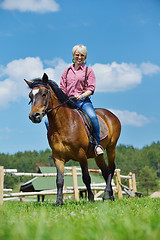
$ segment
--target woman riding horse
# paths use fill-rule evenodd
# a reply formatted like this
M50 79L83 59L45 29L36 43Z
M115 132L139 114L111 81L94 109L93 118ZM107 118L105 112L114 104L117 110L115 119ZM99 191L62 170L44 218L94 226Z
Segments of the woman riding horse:
M86 61L87 55L87 48L83 45L75 45L72 50L73 60L72 60L74 64L69 68L66 69L63 73L60 83L60 87L63 91L65 93L70 97L73 96L75 100L73 100L77 106L86 112L90 119L93 127L93 136L95 139L95 153L97 156L103 154L103 149L101 145L100 144L100 132L98 119L89 96L93 94L95 90L95 76L93 70L89 67L87 68L84 64L85 59ZM85 80L85 76L86 74L86 78Z
M95 77L93 70L89 67L85 67L85 61L87 57L87 48L83 45L77 45L73 47L72 51L73 59L72 58L73 65L68 68L65 69L62 75L60 82L60 87L67 96L72 97L72 101L88 115L91 121L93 129L92 134L94 138L93 142L95 146L94 151L95 149L95 154L98 156L103 154L103 148L100 144L100 129L98 119L91 101L89 96L93 94L95 90L95 86L96 82ZM45 123L47 128L48 128L48 123L47 119L45 119Z
M115 161L115 149L121 130L121 125L119 119L111 112L105 109L99 108L95 110L96 114L101 118L109 133L101 141L101 146L106 149L108 160L108 167L104 159L103 154L96 156L93 144L89 147L89 139L85 128L81 118L75 109L77 104L81 103L81 105L87 105L87 109L91 109L91 103L88 98L85 104L85 100L94 90L94 86L82 93L82 83L78 81L81 79L81 74L85 75L84 71L85 67L83 64L77 65L86 59L82 55L86 56L85 54L78 52L79 56L74 56L75 63L68 72L68 76L70 73L70 81L75 74L77 78L76 83L79 83L78 91L74 92L73 96L76 97L75 103L71 102L69 97L62 91L54 81L49 80L47 74L44 74L42 78L35 79L31 82L25 80L28 85L31 89L29 95L32 105L29 117L33 123L40 123L45 115L47 115L49 124L48 132L47 132L49 144L52 150L52 155L57 171L57 177L56 181L57 185L57 198L56 205L62 205L63 203L64 167L66 162L71 159L79 162L82 170L82 177L88 193L88 199L93 202L94 196L91 190L91 179L88 170L88 158L95 158L96 164L100 168L106 184L103 200L107 199L114 200L113 189L112 191L111 181L114 174L115 166L114 159ZM67 79L67 86L65 87L65 72L62 77L61 84L67 91L71 91L72 85ZM90 73L94 79L94 75L91 69L88 69L88 79ZM78 67L76 72L75 66ZM86 87L89 85L87 82ZM80 73L80 76L77 74Z

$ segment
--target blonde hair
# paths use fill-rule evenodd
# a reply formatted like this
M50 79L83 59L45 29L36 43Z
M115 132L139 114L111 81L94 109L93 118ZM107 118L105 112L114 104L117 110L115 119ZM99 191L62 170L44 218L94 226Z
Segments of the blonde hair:
M86 46L79 44L81 45L75 45L72 50L72 54L74 57L75 52L78 51L85 56L85 60L87 57L87 50Z

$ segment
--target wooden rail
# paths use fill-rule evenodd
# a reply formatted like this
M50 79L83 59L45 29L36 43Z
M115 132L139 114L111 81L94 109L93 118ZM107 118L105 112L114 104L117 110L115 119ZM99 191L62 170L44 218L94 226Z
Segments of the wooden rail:
M10 192L13 190L11 189L5 189L3 188L4 184L4 176L6 175L15 176L48 177L55 177L58 175L55 173L43 173L45 174L37 173L18 173L16 169L4 169L4 167L0 165L0 204L3 204L3 199L9 199L17 197L21 199L22 202L22 197L29 196L42 195L40 196L51 195L56 195L57 193L57 189L41 191L39 192L31 192L9 193L3 193L6 192ZM120 175L120 169L116 169L115 171L116 185L112 183L113 192L118 194L118 198L121 199L123 198L123 194L126 194L127 191L132 191L132 196L134 196L137 191L136 184L135 174L134 173L130 173L126 176L122 175ZM78 186L77 176L81 176L81 168L78 168L74 166L75 167L65 167L66 172L67 171L72 171L68 173L64 173L65 176L72 176L73 178L73 186L69 187L65 187L63 191L64 195L69 194L74 194L74 199L79 202L79 193L82 191L86 191L86 187L84 186ZM94 192L95 200L101 200L100 195L103 194L106 186L105 182L101 183L97 183L91 184L91 188ZM128 181L128 187L123 185L121 182L121 179L127 179ZM94 173L101 173L101 171L99 170L89 169L89 172Z
M27 173L21 172L17 173L19 172L15 173L11 173L11 172L4 175L18 176L22 176L35 177L56 177L57 175L57 173ZM64 173L64 176L72 176L72 173ZM81 173L77 173L77 176L81 176Z

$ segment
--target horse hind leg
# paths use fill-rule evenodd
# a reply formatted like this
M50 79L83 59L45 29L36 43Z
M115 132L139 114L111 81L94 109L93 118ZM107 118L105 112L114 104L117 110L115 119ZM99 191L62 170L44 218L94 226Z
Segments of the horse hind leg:
M105 191L104 192L103 201L107 199L111 199L109 200L114 201L114 198L112 186L111 184L113 175L111 172L109 172L107 181Z
M80 162L81 167L82 171L82 179L84 183L86 186L88 194L88 200L92 202L94 201L94 194L92 193L90 183L91 185L91 180L88 170L88 164L87 159L86 161Z
M114 200L113 190L112 187L111 182L112 184L112 179L114 175L115 165L115 146L111 146L111 147L106 149L107 153L108 161L108 176L107 183L104 196L104 200L108 198L108 196L110 200Z
M108 167L105 161L103 156L99 156L95 158L96 163L97 165L100 169L102 173L102 175L106 183L106 187L104 193L103 200L108 199L110 199L110 196L108 186L109 186L108 181L109 174Z
M114 148L113 151L114 152L106 150L108 151L107 152L109 166L108 167L105 161L103 156L100 156L95 158L97 166L101 169L102 175L103 176L106 183L106 187L104 192L103 201L108 199L110 200L114 200L113 190L111 184L112 178L114 174L115 167L114 160L115 157ZM112 165L111 163L112 161Z

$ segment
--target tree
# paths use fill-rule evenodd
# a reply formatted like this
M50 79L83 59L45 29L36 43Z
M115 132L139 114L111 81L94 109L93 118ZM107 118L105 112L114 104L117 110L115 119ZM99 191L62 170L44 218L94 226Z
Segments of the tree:
M157 189L155 188L158 188L158 178L156 172L153 170L155 169L149 168L149 166L146 166L142 168L139 173L138 182L138 186L141 191L142 189L143 194L145 195L149 195L149 192Z

